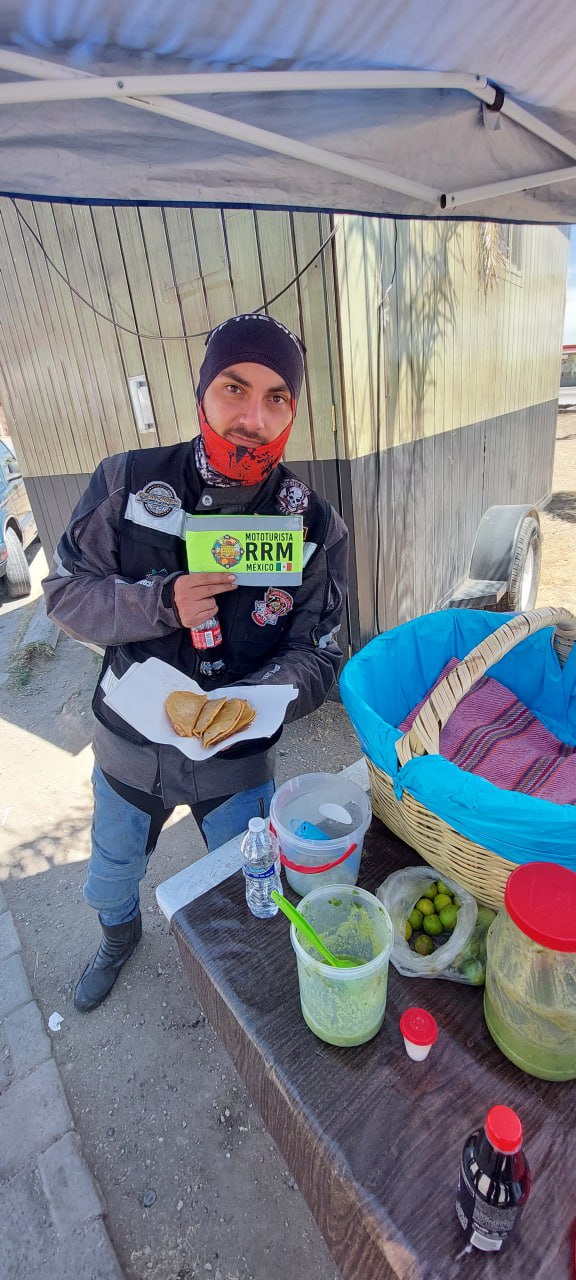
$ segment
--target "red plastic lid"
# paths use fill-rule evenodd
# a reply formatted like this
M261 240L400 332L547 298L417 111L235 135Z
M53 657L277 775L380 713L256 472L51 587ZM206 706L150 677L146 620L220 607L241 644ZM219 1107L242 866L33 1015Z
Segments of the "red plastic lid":
M516 1112L507 1106L498 1105L491 1108L486 1118L485 1129L486 1135L489 1141L494 1148L504 1154L512 1154L519 1150L522 1144L522 1124Z
M517 866L508 879L505 892L505 906L509 916L522 932L535 941L553 950L564 952L576 952L576 873L562 866L547 862L538 862Z
M400 1029L403 1037L413 1044L424 1047L435 1043L438 1036L438 1029L436 1021L432 1015L422 1008L416 1007L409 1007L402 1015L400 1019Z

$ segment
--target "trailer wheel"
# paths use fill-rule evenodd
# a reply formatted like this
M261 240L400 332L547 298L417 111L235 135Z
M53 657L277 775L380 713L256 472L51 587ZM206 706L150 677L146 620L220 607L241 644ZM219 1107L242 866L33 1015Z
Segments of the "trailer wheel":
M30 594L32 587L30 571L24 550L16 531L10 527L5 530L5 541L7 550L6 577L7 591L9 598L15 598L24 597Z
M522 523L514 549L514 553L507 590L498 605L498 611L510 611L521 612L533 609L536 602L540 576L542 551L542 537L538 521L532 517L527 517Z

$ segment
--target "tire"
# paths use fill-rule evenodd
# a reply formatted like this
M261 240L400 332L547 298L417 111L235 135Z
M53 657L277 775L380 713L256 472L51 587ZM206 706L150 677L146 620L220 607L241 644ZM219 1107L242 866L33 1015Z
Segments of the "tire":
M6 582L8 596L13 599L27 596L31 593L32 586L29 566L21 542L14 528L7 528L5 532L5 541L8 554L6 565Z
M498 604L498 612L521 612L535 608L540 576L542 551L542 538L539 522L532 517L527 517L522 524L514 550L514 556L506 593Z

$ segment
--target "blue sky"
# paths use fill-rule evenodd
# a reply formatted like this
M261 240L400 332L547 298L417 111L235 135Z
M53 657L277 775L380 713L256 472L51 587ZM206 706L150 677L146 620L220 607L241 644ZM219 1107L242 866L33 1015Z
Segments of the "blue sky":
M564 343L576 343L576 227L573 226L571 234L569 268L568 272L564 338Z

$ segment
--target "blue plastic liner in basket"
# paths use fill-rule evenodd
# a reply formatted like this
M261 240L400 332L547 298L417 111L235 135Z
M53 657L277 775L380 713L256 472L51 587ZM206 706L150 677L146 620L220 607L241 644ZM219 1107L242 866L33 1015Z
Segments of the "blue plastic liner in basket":
M420 617L377 637L347 663L340 679L342 699L367 757L393 780L396 795L400 799L404 790L465 837L516 863L549 859L576 871L576 805L563 805L499 788L481 777L463 771L440 755L419 757L400 767L394 744L402 735L397 727L430 690L450 658L465 658L475 646L514 615L462 610L445 610ZM562 669L553 645L553 628L544 629L526 638L487 672L508 688L561 740L576 747L576 645Z

